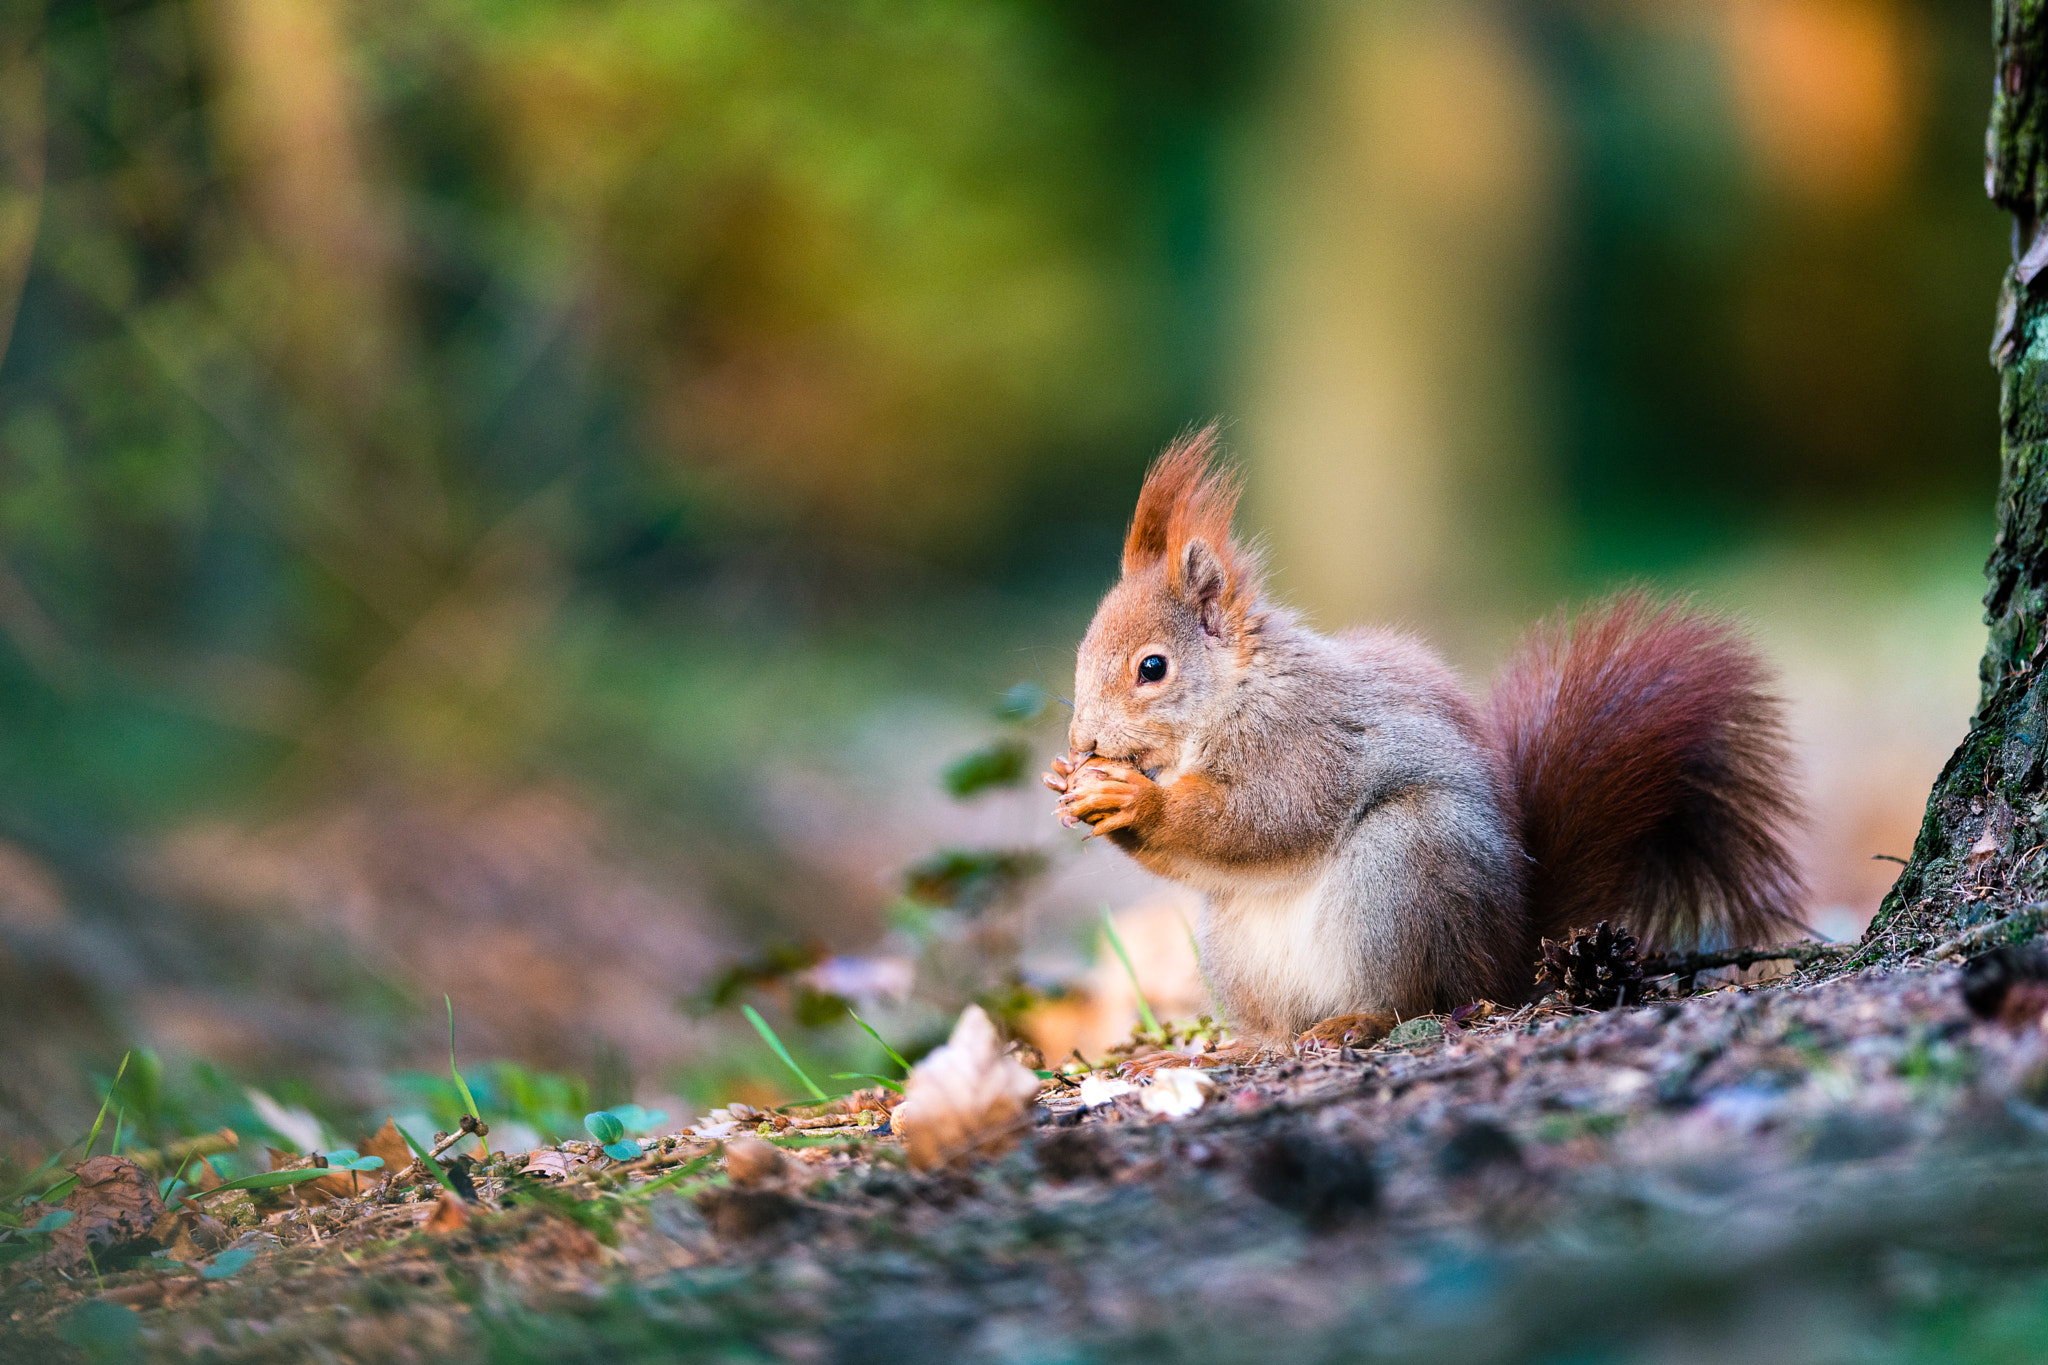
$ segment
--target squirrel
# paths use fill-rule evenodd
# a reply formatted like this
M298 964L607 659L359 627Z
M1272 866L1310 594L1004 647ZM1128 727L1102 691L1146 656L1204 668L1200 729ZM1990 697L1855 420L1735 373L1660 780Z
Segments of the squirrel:
M1213 426L1175 441L1147 472L1123 549L1120 580L1105 594L1079 648L1069 751L1044 776L1063 824L1106 837L1151 871L1205 893L1196 939L1204 971L1229 1022L1247 1039L1367 1042L1407 1019L1479 1001L1519 1002L1532 996L1538 943L1605 920L1628 927L1647 949L1713 941L1758 942L1799 925L1800 880L1787 840L1799 821L1789 782L1790 745L1765 664L1731 623L1636 591L1536 628L1506 663L1482 708L1443 661L1415 636L1381 628L1322 635L1264 594L1260 556L1231 534L1240 482L1215 466Z

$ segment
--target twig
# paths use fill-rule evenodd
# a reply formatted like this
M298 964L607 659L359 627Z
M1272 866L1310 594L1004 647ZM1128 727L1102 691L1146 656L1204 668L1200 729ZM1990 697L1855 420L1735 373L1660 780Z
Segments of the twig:
M467 1136L477 1136L481 1145L488 1147L483 1141L489 1134L488 1126L471 1114L464 1114L461 1119L457 1131L450 1134L437 1134L436 1142L429 1154L436 1159Z
M2001 936L2007 931L2017 929L2030 935L2048 923L2048 904L2037 903L2026 906L2005 918L1977 926L1935 948L1929 956L1936 960L1945 959Z
M1802 942L1767 947L1691 953L1657 953L1644 955L1641 964L1646 976L1693 975L1703 971L1726 967L1747 967L1764 961L1787 960L1804 965L1852 951L1857 945Z

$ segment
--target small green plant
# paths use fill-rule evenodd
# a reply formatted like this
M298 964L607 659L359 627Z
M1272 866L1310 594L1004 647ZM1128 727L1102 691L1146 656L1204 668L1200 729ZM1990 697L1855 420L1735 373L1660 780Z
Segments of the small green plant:
M583 1123L586 1130L601 1146L606 1155L616 1161L635 1160L643 1154L639 1143L626 1139L626 1125L616 1113L609 1111L597 1111L584 1116Z
M481 1124L482 1118L472 1094L456 1065L453 1029L452 998L444 992L444 1003L447 1009L449 1056L449 1069L466 1107L466 1112Z
M795 1075L816 1101L824 1101L830 1098L799 1066L775 1032L751 1005L742 1005L742 1011L759 1034L775 1053Z
M24 1195L32 1191L38 1180L59 1164L71 1147L66 1146L53 1153L2 1199L0 1204L12 1206ZM114 1093L126 1071L132 1053L124 1053L121 1064L84 1142L81 1160L90 1157L108 1108L113 1102ZM56 1202L67 1196L76 1185L77 1181L75 1174L58 1181L38 1197L45 1202Z
M907 1074L911 1068L910 1063L848 1005L846 1012L862 1030L881 1047L891 1060ZM832 1073L831 1079L865 1081L874 1083L900 1094L904 1092L904 1084L900 1081L872 1073L850 1073Z
M208 1280L219 1280L231 1277L255 1259L257 1252L244 1248L221 1251L212 1261L200 1270L201 1278Z

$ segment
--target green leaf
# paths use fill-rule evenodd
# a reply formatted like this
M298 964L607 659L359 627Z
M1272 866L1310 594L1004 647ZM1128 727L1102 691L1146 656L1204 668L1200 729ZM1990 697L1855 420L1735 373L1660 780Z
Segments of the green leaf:
M965 799L993 787L1016 785L1025 778L1032 752L1022 741L1006 739L965 755L951 763L942 771L941 780L947 792L956 799Z
M636 1104L613 1106L608 1112L618 1118L628 1132L646 1132L667 1121L668 1115L663 1111L649 1111Z
M89 1158L104 1118L107 1107L112 1103L113 1096L127 1068L132 1052L125 1052L113 1082L109 1086L108 1091L86 1139L84 1149L84 1157Z
M57 1165L63 1156L70 1149L68 1145L52 1153L21 1181L0 1198L0 1204L11 1205L34 1186L35 1182Z
M75 1211L67 1209L58 1209L45 1214L30 1230L37 1233L48 1233L56 1231L71 1222L75 1216Z
M332 1168L312 1167L259 1173L226 1181L199 1194L206 1197L227 1192L275 1188L320 1179L335 1173Z
M849 1006L847 1012L854 1020L859 1027L881 1046L890 1059L907 1073L911 1068L911 1064L899 1053L870 1025L865 1021Z
M602 1147L603 1152L613 1160L623 1162L637 1159L644 1153L638 1141L622 1140L607 1144Z
M141 1330L140 1318L134 1310L102 1298L93 1298L80 1304L66 1315L57 1333L62 1340L95 1360L110 1360L124 1357Z
M779 1038L755 1009L750 1005L742 1005L742 1011L756 1030L776 1054L791 1070L815 1099L822 1101L830 1098L811 1079L795 1061Z
M334 1151L323 1154L330 1166L344 1167L358 1159L359 1153L352 1149L341 1149Z
M456 1065L453 1031L452 998L444 992L444 1000L447 1010L450 1072L462 1096L469 1115L481 1123L481 1114L472 1095Z
M244 1248L221 1251L200 1272L203 1279L218 1280L231 1277L255 1259L256 1251Z
M619 1142L624 1137L625 1127L618 1116L608 1111L598 1111L584 1115L583 1124L587 1132L601 1144L610 1144Z
M381 1169L385 1164L383 1157L372 1155L370 1156L360 1156L348 1163L344 1168L351 1171L364 1172Z
M912 900L927 906L976 911L986 907L1001 894L1045 870L1046 857L1035 850L952 850L943 850L911 868L906 875L906 893Z

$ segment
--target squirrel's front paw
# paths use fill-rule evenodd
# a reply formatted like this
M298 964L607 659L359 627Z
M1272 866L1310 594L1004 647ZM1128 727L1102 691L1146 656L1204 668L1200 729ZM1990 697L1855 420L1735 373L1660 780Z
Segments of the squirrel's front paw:
M1066 775L1065 792L1055 811L1068 827L1086 823L1091 829L1091 837L1145 824L1163 799L1160 787L1135 766L1123 761L1090 759Z
M1386 1037L1399 1023L1393 1015L1380 1013L1358 1013L1331 1017L1322 1021L1300 1035L1296 1041L1296 1049L1315 1048L1366 1047Z

